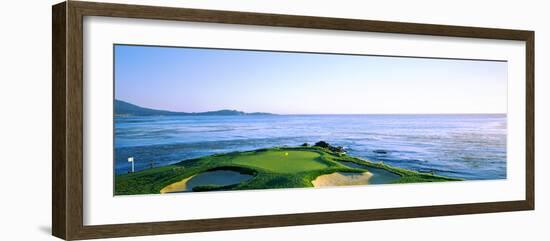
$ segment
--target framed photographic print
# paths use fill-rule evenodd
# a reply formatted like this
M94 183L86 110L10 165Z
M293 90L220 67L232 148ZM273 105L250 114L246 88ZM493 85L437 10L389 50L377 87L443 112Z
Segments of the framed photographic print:
M68 240L360 221L525 210L534 210L534 32L530 31L238 12L68 1L53 6L53 235Z

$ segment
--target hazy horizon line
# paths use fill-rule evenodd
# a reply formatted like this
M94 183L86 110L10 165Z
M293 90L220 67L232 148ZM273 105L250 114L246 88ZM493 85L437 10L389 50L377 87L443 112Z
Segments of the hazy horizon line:
M231 108L223 108L214 110L198 111L192 111L190 112L186 111L165 109L163 108L159 109L152 107L147 107L136 104L125 100L114 98L114 100L122 101L143 108L152 109L162 111L176 112L187 113L200 113L222 111L222 110L237 111L247 113L263 113L275 115L296 115L294 116L305 115L498 115L505 115L508 113L496 112L450 112L446 113L436 112L430 113L426 112L420 113L362 113L278 113L262 111L245 111L237 109Z
M244 112L247 113L266 113L276 115L492 115L504 115L508 113L345 113L325 114L319 114L315 113L311 114L298 114L294 113L290 114L283 114L264 112Z

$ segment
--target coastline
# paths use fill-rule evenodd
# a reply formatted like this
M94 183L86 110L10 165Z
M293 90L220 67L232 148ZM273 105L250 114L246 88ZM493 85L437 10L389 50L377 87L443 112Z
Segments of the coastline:
M312 143L323 138L318 133L330 133L330 137L325 137L332 143L346 147L349 155L386 163L395 166L427 173L432 172L447 176L471 180L506 179L506 118L481 115L461 117L442 115L372 115L352 116L348 115L298 116L277 115L278 116L204 116L199 118L182 116L118 118L115 123L115 175L127 173L130 169L127 158L136 157L136 170L149 169L154 160L156 166L169 165L181 160L193 159L215 154L285 146L297 146L305 142ZM484 128L481 132L472 127Z
M143 170L138 172L120 175L115 177L115 195L155 194L185 191L210 191L297 188L321 186L356 185L452 181L459 181L463 179L446 177L399 168L358 158L317 146L303 146L301 147L277 147L260 149L249 151L218 154L182 161L175 164ZM192 190L188 190L187 182L197 175L219 170L229 171L250 176L250 178L236 183L203 183L194 186ZM384 178L385 173L389 173L396 178ZM382 178L380 182L371 183L377 178ZM346 173L340 176L333 173ZM356 163L350 167L349 163ZM347 174L348 178L341 177Z

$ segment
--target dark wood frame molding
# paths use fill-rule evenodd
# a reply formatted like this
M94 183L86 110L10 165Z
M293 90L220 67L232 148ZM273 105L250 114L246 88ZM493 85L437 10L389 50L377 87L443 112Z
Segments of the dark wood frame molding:
M53 106L52 119L52 232L54 236L68 240L179 233L237 229L363 221L420 217L528 210L534 210L534 35L532 31L423 24L302 16L176 8L87 2L69 1L52 6L52 102ZM524 41L526 45L525 53L526 61L526 187L525 200L520 200L484 203L393 208L328 212L225 218L142 223L87 226L83 224L83 20L83 16L99 16L220 23L307 28L356 31L443 36Z

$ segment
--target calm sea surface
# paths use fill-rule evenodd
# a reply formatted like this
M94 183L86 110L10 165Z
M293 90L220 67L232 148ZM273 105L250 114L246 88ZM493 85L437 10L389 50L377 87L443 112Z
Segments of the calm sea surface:
M135 158L136 170L173 163L188 159L212 154L256 149L277 146L296 146L305 142L312 143L323 140L333 145L343 146L350 155L418 171L474 180L479 179L506 179L506 115L502 114L485 115L290 115L258 116L158 116L136 117L115 117L115 172L119 174L128 172L129 168L127 158L131 156Z

